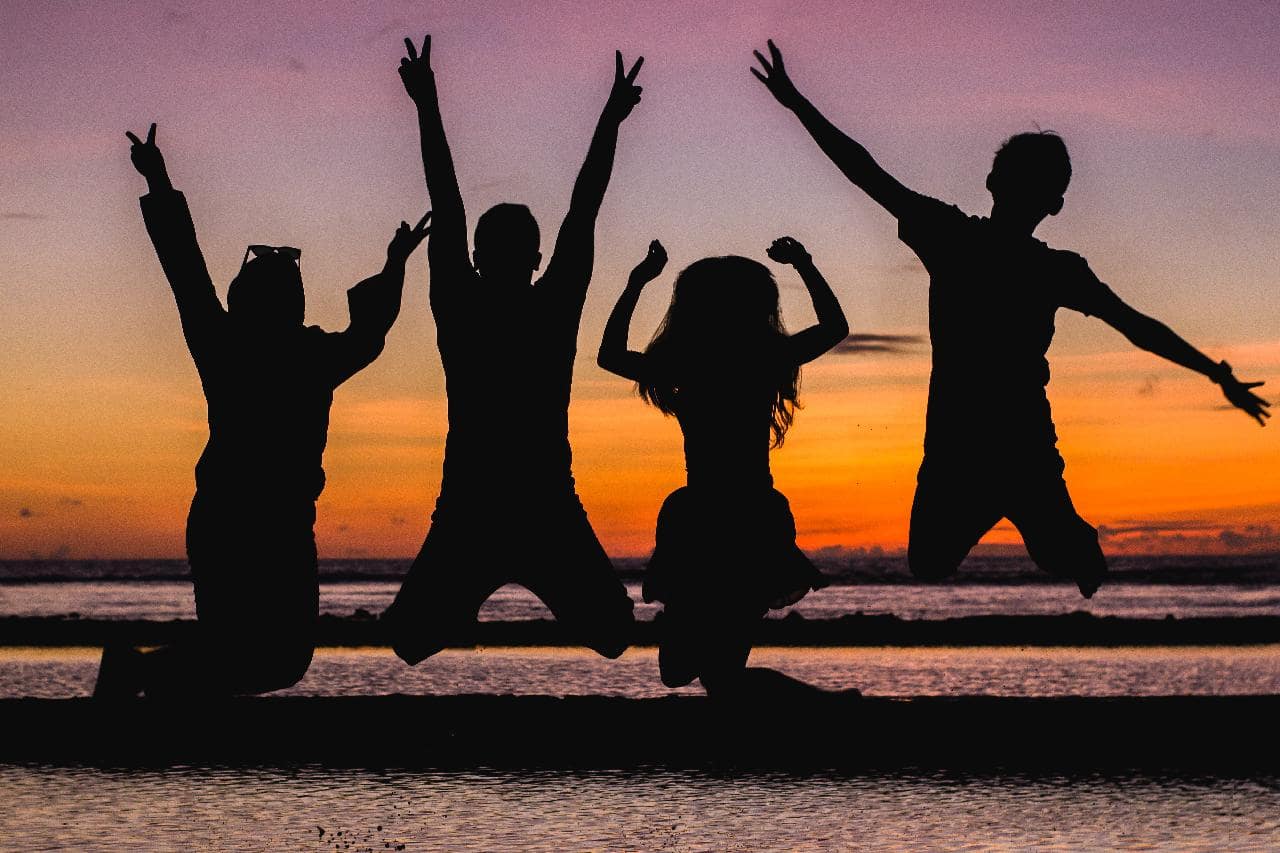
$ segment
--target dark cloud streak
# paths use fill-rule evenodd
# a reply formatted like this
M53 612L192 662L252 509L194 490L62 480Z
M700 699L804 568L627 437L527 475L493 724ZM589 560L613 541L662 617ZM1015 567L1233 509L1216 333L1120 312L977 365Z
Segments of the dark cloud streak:
M914 352L925 342L925 337L918 335L908 335L859 333L850 335L832 350L838 354L857 354L870 353L903 354Z

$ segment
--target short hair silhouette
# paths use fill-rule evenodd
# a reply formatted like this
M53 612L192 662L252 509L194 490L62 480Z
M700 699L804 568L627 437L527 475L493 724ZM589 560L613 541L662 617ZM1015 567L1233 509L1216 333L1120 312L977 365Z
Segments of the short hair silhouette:
M526 205L514 203L500 203L485 211L477 221L474 237L476 265L482 272L500 270L524 272L536 269L540 263L540 231L536 219Z
M728 346L754 354L776 353L788 338L780 312L778 284L768 266L740 255L702 258L687 267L677 276L670 305L645 352L665 368L653 372L651 380L637 385L640 397L666 414L675 414L676 377L681 366L700 360L712 350ZM771 420L772 447L780 446L794 417L799 387L799 365L791 363L777 373Z
M1070 158L1064 141L1056 132L1047 130L1015 134L1004 141L995 155L987 187L996 195L1015 194L1045 207L1052 207L1065 193L1072 174Z
M229 285L227 300L231 316L237 319L274 327L303 325L305 313L305 295L299 267L296 261L282 254L273 253L256 257L247 262Z

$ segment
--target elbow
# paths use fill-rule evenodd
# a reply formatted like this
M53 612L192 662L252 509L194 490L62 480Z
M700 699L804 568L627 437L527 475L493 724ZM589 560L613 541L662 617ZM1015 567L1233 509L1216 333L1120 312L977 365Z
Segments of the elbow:
M845 340L849 336L851 329L846 319L842 317L839 320L832 323L830 338L832 348Z

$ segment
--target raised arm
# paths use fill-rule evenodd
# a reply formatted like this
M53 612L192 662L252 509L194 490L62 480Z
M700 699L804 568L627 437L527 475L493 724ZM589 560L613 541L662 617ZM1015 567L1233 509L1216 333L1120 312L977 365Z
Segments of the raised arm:
M156 143L156 124L152 123L145 142L128 130L125 134L132 144L130 156L135 167L147 180L148 192L140 201L145 224L164 272L174 294L185 338L193 357L199 361L212 332L225 317L225 310L218 299L199 246L190 212L183 194L172 187L163 156Z
M1265 426L1265 419L1270 417L1269 403L1251 390L1264 384L1263 382L1242 382L1235 378L1227 361L1216 362L1190 344L1163 323L1132 308L1115 296L1093 313L1119 331L1136 346L1160 356L1174 363L1206 376L1218 385L1229 402Z
M332 379L335 388L376 359L383 349L386 337L400 312L406 261L430 231L428 223L433 213L429 212L414 226L402 221L388 246L386 262L381 272L362 281L347 291L350 319L347 330L332 336L336 343Z
M440 113L434 74L430 61L431 37L426 35L420 56L411 40L406 38L407 57L401 59L399 72L405 88L417 107L424 172L433 212L432 226L428 252L432 269L470 268L465 210ZM433 289L439 284L448 284L450 276L433 276L431 282Z
M646 354L628 349L628 339L629 327L640 295L645 285L657 277L665 266L667 259L666 251L659 241L653 240L650 244L646 257L634 268L625 287L607 321L599 350L597 362L601 368L633 381L641 382L645 374Z
M780 52L771 40L766 44L771 58L767 59L758 51L753 52L762 68L751 67L751 72L764 84L779 103L794 113L821 149L844 174L848 179L896 217L903 216L916 195L878 164L865 147L845 134L831 122L799 92L789 77Z
M796 364L803 364L813 360L833 348L848 336L849 328L845 315L836 296L802 244L790 237L781 237L774 241L767 251L770 258L777 262L793 266L800 275L811 298L818 321L812 326L788 337L788 348L791 360Z
M574 185L568 211L559 231L544 281L554 287L562 287L584 300L592 269L594 253L594 226L611 176L619 128L640 99L642 88L634 82L643 63L643 57L639 57L629 72L625 72L621 53L615 50L615 76L611 90L593 135L585 160Z

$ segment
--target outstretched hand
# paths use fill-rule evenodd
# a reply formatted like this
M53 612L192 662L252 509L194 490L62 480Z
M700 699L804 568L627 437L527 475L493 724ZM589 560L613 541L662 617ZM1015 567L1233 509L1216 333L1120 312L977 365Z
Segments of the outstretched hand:
M776 262L793 266L798 266L811 260L810 255L804 246L792 237L784 236L775 240L767 250L767 255Z
M655 279L662 272L668 260L666 250L659 241L655 239L649 245L647 255L633 270L631 274L631 283L636 284L645 284Z
M403 57L400 62L399 73L406 91L414 101L418 102L434 93L435 89L434 73L430 63L431 35L427 34L424 38L421 55L420 56L411 38L404 38L408 57Z
M605 114L619 123L629 116L634 107L641 99L642 88L634 83L645 57L639 57L629 72L625 72L621 52L615 50L615 78L604 110Z
M162 155L155 141L157 124L151 123L145 142L141 140L131 131L125 131L126 137L131 141L130 158L137 171L147 179L149 184L167 183L167 169Z
M1231 368L1225 361L1221 365L1226 374L1219 382L1225 397L1234 406L1240 409L1253 418L1262 426L1266 426L1266 419L1271 416L1269 409L1270 403L1262 398L1251 390L1264 384L1262 381L1250 382L1241 382L1231 374Z
M779 103L788 108L794 108L801 100L801 96L788 75L780 52L772 41L768 39L767 46L771 59L767 59L757 50L753 52L762 69L751 67L750 72L764 84Z
M404 263L430 232L428 224L432 214L429 210L418 223L411 228L405 220L401 222L390 243L387 250L388 260Z

